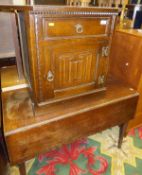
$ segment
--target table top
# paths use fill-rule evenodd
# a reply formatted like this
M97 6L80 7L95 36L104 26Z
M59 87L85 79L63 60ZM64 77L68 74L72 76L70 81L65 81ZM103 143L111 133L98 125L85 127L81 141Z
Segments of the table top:
M30 11L43 10L41 11L46 10L51 10L55 9L57 10L59 9L64 11L65 10L78 10L100 12L100 11L105 13L106 12L107 14L107 11L109 16L109 13L114 13L116 16L118 13L118 8L112 7L114 8L110 7L103 7L87 6L77 6L61 5L20 5L16 4L12 5L0 4L0 11L7 11L14 12L15 10L18 11Z
M71 117L71 116L95 109L100 108L100 106L104 106L112 103L116 103L121 101L125 99L128 99L133 97L138 96L138 93L127 84L124 83L113 79L111 77L107 83L107 89L105 92L101 92L68 100L65 102L60 102L53 104L47 105L39 109L38 114L37 116L34 116L32 105L30 98L30 95L27 88L21 88L2 92L3 117L4 135L7 136L12 134L15 133L27 130L27 129L37 127L51 122L60 120L64 118ZM9 69L5 69L1 71L2 89L6 86L8 86L8 81L7 77L10 77L11 71L15 72L15 77L17 77L17 81L13 78L13 82L18 82L18 76L16 76L16 72L14 67L10 67ZM10 87L12 79L10 79L9 84Z
M16 90L17 88L20 89L18 88L23 88L28 86L25 79L23 78L24 79L19 79L17 71L16 66L8 66L10 67L5 67L1 68L1 84L2 92L4 92L12 90Z

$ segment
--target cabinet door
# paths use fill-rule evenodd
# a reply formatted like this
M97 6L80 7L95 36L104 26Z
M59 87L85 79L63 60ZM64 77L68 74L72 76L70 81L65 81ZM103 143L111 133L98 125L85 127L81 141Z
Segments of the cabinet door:
M85 48L80 50L77 46L74 49L72 45L71 48L66 48L66 50L56 49L54 51L53 58L52 58L54 61L54 70L55 78L54 87L55 91L61 91L70 88L78 88L78 86L84 86L88 85L88 83L94 84L96 79L95 75L96 67L96 60L97 48L95 49L89 49Z
M41 60L42 68L42 78L40 79L40 83L42 87L43 91L42 92L44 101L55 98L56 99L60 98L64 98L80 94L87 93L94 90L96 86L97 82L99 69L98 67L100 63L98 58L102 57L102 47L107 43L103 41L98 41L92 38L87 39L79 39L59 40L55 40L43 41L40 45L40 52L39 50Z

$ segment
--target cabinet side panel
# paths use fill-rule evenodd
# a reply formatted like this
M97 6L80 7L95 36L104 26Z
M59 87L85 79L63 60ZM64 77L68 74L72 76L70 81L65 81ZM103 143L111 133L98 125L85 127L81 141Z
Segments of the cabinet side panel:
M137 89L140 94L140 95L134 120L133 120L129 123L128 130L129 130L135 127L139 127L142 123L142 55L142 39L139 33L138 32L136 36L135 30L131 30L130 34L128 30L121 31L120 29L116 31L113 39L111 52L110 57L110 73L116 77L124 81L125 82L129 83L130 87Z
M30 86L32 95L33 101L36 105L37 104L38 94L38 88L37 90L38 84L38 80L37 82L38 77L36 76L37 74L37 69L38 71L37 64L37 60L36 62L37 58L36 43L35 26L34 18L34 14L31 14L28 12L24 14L25 26L26 30L27 44L28 50L29 66L29 73L31 88Z
M26 78L26 79L30 85L31 80L30 82L30 74L29 70L30 72L29 63L28 49L27 40L26 31L24 19L24 14L25 13L21 12L19 13L18 14L18 22L19 28L20 40L21 50L23 65L24 70L24 74Z

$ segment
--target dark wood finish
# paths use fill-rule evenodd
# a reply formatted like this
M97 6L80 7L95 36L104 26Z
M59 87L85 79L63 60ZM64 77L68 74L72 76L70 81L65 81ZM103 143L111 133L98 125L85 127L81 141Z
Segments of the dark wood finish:
M53 0L55 1L51 0L34 0L34 4L38 5L36 4L43 5L65 5L66 4L66 0Z
M142 124L142 48L142 34L140 33L136 30L118 30L117 32L116 30L113 40L112 47L110 57L110 70L113 75L124 81L128 82L131 86L133 88L137 90L140 94L139 102L138 103L137 110L135 115L135 119L131 122L129 124L129 129L134 128L132 127L137 127Z
M6 175L8 171L9 162L8 157L8 156L5 143L3 133L3 126L1 126L0 129L0 169L1 175ZM1 123L2 125L2 122Z
M24 56L24 65L26 73L26 76L28 80L33 103L35 107L80 96L82 95L86 95L105 90L105 84L107 76L109 51L111 44L112 33L114 29L116 14L117 16L117 10L112 8L107 9L105 8L97 8L91 7L87 8L79 7L57 6L39 6L37 5L29 6L29 12L27 12L28 6L10 6L12 7L1 5L0 9L5 10L17 10L19 13L18 17L20 33L26 33L26 36L20 34L22 50L22 56ZM18 66L18 70L22 72L22 67ZM23 54L28 51L28 55ZM24 24L20 21L26 22Z
M0 153L0 171L1 175L7 175L8 171L8 167L7 164L4 159L2 153L1 155L1 150ZM0 147L0 149L1 149L1 148Z
M22 163L18 165L19 169L20 175L26 175L26 170L25 163Z
M79 19L81 18L71 19L67 19L69 18L63 19L53 19L43 18L40 22L39 20L40 26L39 30L43 30L42 38L45 39L49 37L59 37L72 36L76 36L93 35L103 35L108 34L109 31L107 29L110 22L108 18L103 17L101 18L85 18ZM78 30L77 32L77 24L81 25L83 30L79 32ZM107 25L101 25L101 20L107 20L105 21L109 24ZM43 21L44 25L41 24ZM64 27L64 31L63 29Z
M35 10L33 11L43 10L47 10L47 8L53 9L51 8L53 8L57 10L58 8L58 10L62 9L62 11L66 11L67 9L67 11L72 10L70 11L78 10L76 11L81 10L83 12L88 11L86 12L90 12L90 10L92 10L96 12L108 12L108 11L113 13L114 11L114 13L118 12L118 9L116 8L112 8L108 7L106 8L100 7L102 8L98 7L100 8L92 7L90 5L89 9L88 7L84 8L86 7L78 7L74 6L72 7L64 5L66 6L53 6L55 7L48 5L49 6L45 5L8 5L0 4L0 10L3 11L16 11L14 10L21 11L30 11ZM78 14L73 14L76 15ZM71 13L70 15L72 15Z
M104 90L105 90L105 83L107 75L108 65L108 57L115 20L117 12L115 9L86 8L72 7L63 7L33 6L33 11L24 14L25 24L27 31L29 58L30 65L29 72L30 72L29 77L33 100L35 107L47 104L72 98L77 96L89 94ZM27 64L25 67L29 67Z
M126 132L128 124L129 123L125 123L120 125L119 137L118 144L118 148L121 148L123 142L123 138L126 136Z
M3 125L2 110L1 95L1 90L0 92L0 174L3 175L7 175L8 171L8 157L6 149L5 141L4 140L3 129ZM0 88L1 86L1 80L0 82Z
M17 15L15 13L11 13L10 18L11 16L12 31L13 37L14 47L16 58L17 72L18 70L19 79L22 79L24 75L22 63L21 53L19 40L18 37L19 39L19 32L17 24L18 22Z
M56 99L57 100L64 97L82 94L90 91L90 93L100 86L101 89L104 86L107 72L107 67L101 72L101 70L98 70L97 66L101 64L101 59L105 60L106 64L107 65L108 59L98 54L99 50L101 54L101 52L103 45L104 47L108 44L107 40L106 42L100 41L100 43L95 40L91 39L87 40L87 39L82 40L75 39L73 40L66 40L61 42L60 40L55 42L55 41L48 43L44 43L43 50L41 47L40 58L41 58L40 63L42 65L40 72L38 72L38 76L40 77L39 84L37 88L38 90L38 102L47 102L48 103L52 101L50 98ZM48 81L47 78L50 71L54 74L54 81ZM103 73L104 78L103 83L99 82L99 76ZM46 64L42 64L43 61ZM100 73L100 75L97 74Z
M27 44L23 45L23 51L27 49L28 53L27 62L25 59L25 70L29 70L26 73L30 88L30 94L28 89L24 88L4 91L4 84L2 81L3 124L4 128L4 135L9 156L9 160L12 165L21 163L20 170L21 174L25 174L24 166L23 162L34 157L35 155L40 154L63 144L67 144L77 139L85 137L113 126L125 124L134 116L138 98L138 93L127 84L112 77L107 81L108 61L110 46L117 13L117 9L72 7L62 6L30 6L30 11L26 11L27 7L14 6L10 8L6 6L0 6L0 9L13 10L18 10L19 19L21 32L26 31L27 40ZM121 145L125 127L123 126L120 131L119 146ZM101 93L93 93L104 90L106 86L108 90ZM22 42L26 37L20 35ZM92 29L90 25L95 25ZM33 110L37 114L34 116ZM33 97L31 102L30 95ZM22 19L25 23L20 22ZM6 79L2 76L2 80Z
M18 85L18 89L20 85L21 86L24 87L26 86L27 88L27 84L25 79L19 79L17 72L16 66L14 65L12 66L3 67L1 70L1 76L2 88L3 86L2 90L3 92L7 91L7 88L11 88L9 89L8 90L8 91L14 89L12 88L16 89Z
M3 108L3 116L4 134L8 151L10 162L12 164L18 164L30 159L36 155L47 151L51 149L59 146L63 144L69 143L75 140L95 133L116 125L120 125L126 123L133 118L135 110L137 104L138 94L136 91L131 91L129 85L120 82L116 80L111 79L107 84L108 88L106 92L84 96L62 102L54 103L49 105L45 105L37 109L37 115L36 117L33 115L32 106L29 95L27 89L21 89L12 91L2 92ZM5 81L4 74L2 74L2 91L5 86L4 79Z
M15 57L11 58L0 59L0 68L13 65L16 65Z
M0 4L0 11L4 11L5 13L5 11L10 12L14 12L15 10L20 11L28 11L33 9L34 8L30 5L8 5Z

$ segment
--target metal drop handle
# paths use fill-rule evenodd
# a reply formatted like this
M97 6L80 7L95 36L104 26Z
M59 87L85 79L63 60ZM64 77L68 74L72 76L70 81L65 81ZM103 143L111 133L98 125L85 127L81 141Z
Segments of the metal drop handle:
M49 70L47 74L47 79L50 83L51 82L54 80L54 73L53 75L52 71Z
M81 24L77 24L76 26L75 24L76 32L78 33L82 33L83 31L83 26Z

